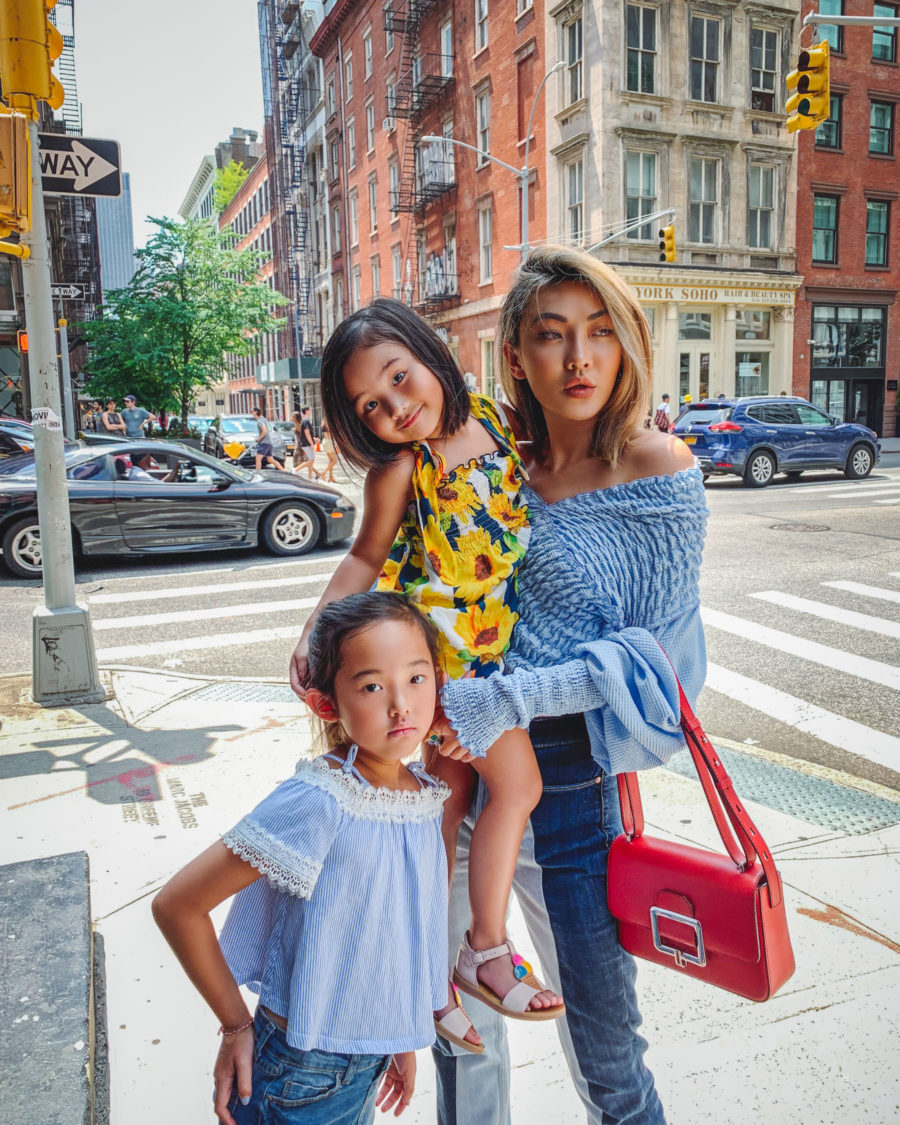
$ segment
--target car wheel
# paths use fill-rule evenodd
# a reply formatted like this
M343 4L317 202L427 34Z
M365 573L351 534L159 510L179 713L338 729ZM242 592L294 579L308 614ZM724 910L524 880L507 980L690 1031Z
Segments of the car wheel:
M793 471L786 472L786 477L788 481L796 481L801 479L802 474L802 470L798 471L797 470Z
M42 559L40 533L37 514L16 520L4 533L2 545L4 561L8 569L18 577L39 579L42 573Z
M290 556L305 554L314 547L319 538L320 528L319 520L314 510L308 505L300 501L288 500L277 505L264 514L260 528L262 540L268 550L277 555Z
M874 459L871 449L863 444L856 444L850 451L844 470L845 477L856 480L865 478L870 474L874 465Z
M771 454L764 451L760 451L751 455L746 464L743 479L746 486L754 488L761 488L770 484L776 469L775 462Z

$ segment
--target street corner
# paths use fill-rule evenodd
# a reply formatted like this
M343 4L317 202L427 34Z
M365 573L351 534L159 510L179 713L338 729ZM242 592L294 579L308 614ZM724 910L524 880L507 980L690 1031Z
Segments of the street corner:
M8 741L17 738L26 738L42 731L60 731L93 723L92 708L107 706L114 697L114 687L111 675L105 672L100 679L108 699L90 704L46 705L36 702L32 696L33 683L31 674L24 674L0 676L0 755L8 751Z

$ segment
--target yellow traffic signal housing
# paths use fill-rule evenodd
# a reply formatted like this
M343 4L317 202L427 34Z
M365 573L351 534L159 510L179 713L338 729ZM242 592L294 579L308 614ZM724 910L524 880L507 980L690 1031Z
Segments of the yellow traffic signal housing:
M13 231L22 233L30 230L31 206L30 148L27 119L23 114L0 111L0 234L5 235Z
M676 256L675 229L673 225L669 225L659 230L659 242L658 244L660 252L659 261L674 262Z
M28 351L28 335L26 330L19 330L17 333L18 350L25 355Z
M63 37L49 19L48 14L58 0L0 0L0 84L5 99L18 95L46 101L56 110L62 106L65 96L64 88L52 72L52 63L63 51Z
M784 108L788 114L787 127L789 131L804 130L813 130L830 117L830 46L827 40L800 52L797 68L786 77L786 84L789 95Z

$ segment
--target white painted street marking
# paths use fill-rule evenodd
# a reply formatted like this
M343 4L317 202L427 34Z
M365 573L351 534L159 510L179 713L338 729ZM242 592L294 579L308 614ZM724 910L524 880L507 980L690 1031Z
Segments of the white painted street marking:
M875 504L892 505L896 504L900 504L900 497L895 499L880 500L876 499L874 502Z
M298 620L295 625L237 633L229 633L183 639L171 639L164 641L113 647L96 651L98 660L107 662L163 655L178 655L185 652L215 649L227 649L268 642L274 639L294 638L298 640L303 621Z
M897 477L886 480L873 480L865 479L851 485L848 481L825 484L811 480L806 484L793 487L787 491L795 492L805 492L813 489L817 492L834 494L839 491L845 491L849 494L854 494L861 490L867 491L875 489L889 489L897 487Z
M834 581L821 583L823 586L842 590L859 595L900 603L900 591L891 590L851 581Z
M838 491L830 491L827 498L840 498L849 496L860 497L864 493L868 493L877 488L878 489L877 496L883 496L887 494L900 491L900 484L884 485L878 485L874 484L863 489L860 485L854 488L844 488ZM874 502L879 502L876 498Z
M128 617L117 617L93 621L93 630L115 630L138 627L145 628L152 626L201 621L226 623L229 618L241 616L263 615L279 612L287 612L311 608L318 604L319 598L315 597L287 601L250 603L233 606L217 607L214 611L208 608L159 614L147 614ZM223 633L220 638L223 643L231 643L229 633ZM174 642L170 640L167 644L170 648Z
M860 613L776 591L763 591L749 594L748 596L825 619L889 637L900 638L900 623L882 618Z
M253 564L241 566L237 564L193 570L186 570L184 557L173 563L171 570L156 569L143 574L124 573L108 574L98 578L88 576L81 579L78 583L79 588L94 586L99 580L106 584L114 582L131 582L157 579L188 574L193 578L213 574L240 574L284 568L290 566L317 565L343 559L348 552L344 549L339 551L313 554L276 562Z
M92 595L88 599L91 605L108 604L118 604L124 607L134 601L148 601L211 594L239 592L257 589L295 586L330 580L333 576L333 571L314 574L300 574L284 578L272 578L253 581L244 581L196 586L179 587L167 589L126 592L104 593Z
M791 655L900 691L900 668L802 638L713 609L704 607L700 610L704 624Z
M900 739L828 711L767 685L714 664L709 664L707 673L706 686L710 689L835 747L848 751L875 763L897 770L900 765Z

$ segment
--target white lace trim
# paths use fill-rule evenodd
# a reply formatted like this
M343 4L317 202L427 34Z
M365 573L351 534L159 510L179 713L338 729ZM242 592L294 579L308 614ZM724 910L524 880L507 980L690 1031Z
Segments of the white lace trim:
M278 890L300 898L309 899L322 868L321 863L299 854L246 817L236 826L224 834L223 841L235 854L259 871Z
M296 773L303 781L332 795L344 813L357 819L382 822L422 822L438 819L442 816L443 805L450 794L450 788L443 782L430 783L425 781L422 789L415 791L395 790L373 787L359 781L356 777L340 768L331 768L326 760L321 757L309 762L302 762L298 765ZM411 763L410 770L418 777L424 777L424 768L418 763Z

